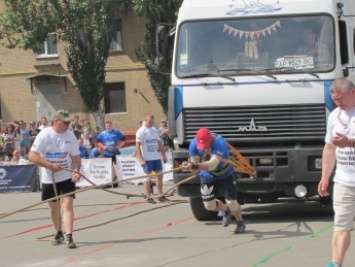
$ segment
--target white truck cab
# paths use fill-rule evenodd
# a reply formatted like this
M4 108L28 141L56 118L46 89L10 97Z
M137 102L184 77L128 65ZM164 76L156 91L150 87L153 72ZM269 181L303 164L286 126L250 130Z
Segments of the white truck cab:
M188 145L198 129L203 127L222 136L240 151L250 162L259 175L254 179L242 174L237 181L240 191L240 196L245 199L276 199L280 197L296 197L305 199L317 195L317 187L321 174L321 159L325 133L327 116L334 107L329 91L330 85L335 78L342 76L355 77L354 27L355 3L351 0L211 0L185 0L180 9L176 26L171 82L169 90L169 112L170 132L175 136L181 148L173 152L173 160L176 165L188 158ZM193 213L197 219L210 219L211 213L205 210L200 199L199 179L178 187L178 193L182 196L190 197ZM174 181L178 182L187 177L189 173L174 173Z

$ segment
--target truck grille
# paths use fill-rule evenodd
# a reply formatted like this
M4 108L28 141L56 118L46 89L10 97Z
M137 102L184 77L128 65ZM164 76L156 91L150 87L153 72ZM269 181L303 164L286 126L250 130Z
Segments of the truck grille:
M230 141L245 142L256 141L260 142L281 141L298 141L317 140L324 139L326 128L326 110L324 104L306 104L302 105L288 105L235 107L207 108L185 108L183 112L185 141L189 141L195 136L196 132L199 128L207 128L212 132L216 132L225 138Z

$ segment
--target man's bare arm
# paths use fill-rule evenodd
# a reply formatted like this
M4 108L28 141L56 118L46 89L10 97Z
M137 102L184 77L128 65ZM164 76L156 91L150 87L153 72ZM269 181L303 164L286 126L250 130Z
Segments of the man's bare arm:
M40 167L44 167L50 169L52 169L51 168L53 164L49 161L42 157L37 153L33 151L30 151L28 156L30 161L34 164Z

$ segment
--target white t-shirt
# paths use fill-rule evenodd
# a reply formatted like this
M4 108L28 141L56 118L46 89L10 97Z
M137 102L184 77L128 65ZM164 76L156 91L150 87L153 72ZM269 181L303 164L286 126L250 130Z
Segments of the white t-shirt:
M72 160L71 156L80 155L78 142L75 136L71 131L67 131L63 133L57 133L50 127L41 131L37 136L30 150L39 154L40 156L53 163L56 163L63 167L68 168L72 168ZM51 170L43 167L39 167L40 171L41 182L47 184L52 184L52 174ZM64 170L54 173L55 182L59 182L71 179L71 172Z
M42 131L43 130L50 127L49 125L42 125L37 128Z
M331 139L337 137L336 133L340 133L345 135L349 138L355 138L355 107L349 111L343 111L339 108L337 108L332 111L328 118L327 133L325 139L325 143L331 143ZM354 155L355 147L348 147L342 148L336 147L336 170L334 178L334 182L336 182L348 186L355 187L355 153Z
M136 136L136 141L141 143L141 149L144 160L147 161L162 159L158 151L159 149L158 143L160 140L160 138L157 130L154 126L149 128L144 125L137 131Z

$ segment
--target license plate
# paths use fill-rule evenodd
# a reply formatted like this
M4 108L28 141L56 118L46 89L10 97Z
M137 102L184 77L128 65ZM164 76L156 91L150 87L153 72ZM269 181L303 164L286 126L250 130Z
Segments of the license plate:
M314 61L313 57L309 56L310 57L288 57L278 58L275 63L275 68L289 68L287 67L298 69L309 69L314 68Z

